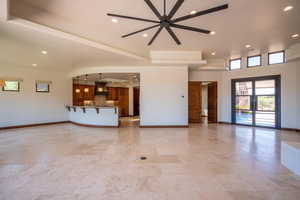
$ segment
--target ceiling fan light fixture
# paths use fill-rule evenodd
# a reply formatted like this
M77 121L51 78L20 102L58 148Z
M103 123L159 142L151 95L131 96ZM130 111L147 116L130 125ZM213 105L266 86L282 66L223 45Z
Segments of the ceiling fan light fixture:
M148 38L148 34L146 33L142 35L142 36L146 38L147 36Z
M113 23L117 23L118 21L118 20L114 18L111 20Z
M217 32L204 29L177 24L178 23L189 19L194 18L213 13L221 11L229 8L229 4L225 4L204 10L198 12L193 9L188 15L176 18L174 17L177 12L184 2L184 0L177 0L175 4L168 14L165 12L167 11L166 0L163 0L163 11L162 15L150 0L144 0L147 5L158 19L158 20L147 19L143 18L107 13L108 16L116 17L120 18L148 22L156 24L155 25L121 36L124 38L146 31L151 29L158 28L147 45L151 45L163 29L165 29L176 43L178 45L182 44L179 39L173 30L173 28L186 30L195 32L203 34L208 34L215 35ZM146 37L145 33L143 36Z
M294 39L299 37L299 34L294 34L290 37L294 38Z
M212 52L211 55L215 56L216 54L216 52Z
M192 15L196 14L198 12L195 10L193 10L189 13Z
M247 48L251 48L251 45L248 44L244 46Z
M293 6L287 6L282 10L286 12L292 10L293 8Z

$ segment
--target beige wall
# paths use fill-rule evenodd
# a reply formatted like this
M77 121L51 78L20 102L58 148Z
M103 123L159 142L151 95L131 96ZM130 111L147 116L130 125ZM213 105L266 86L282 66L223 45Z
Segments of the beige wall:
M12 126L30 124L52 122L63 121L67 121L68 117L65 105L71 103L72 93L72 82L64 72L41 71L37 69L30 68L30 69L7 67L0 65L0 76L22 78L23 80L20 84L20 92L5 92L0 89L0 127ZM48 80L53 82L50 88L50 93L35 93L35 80Z

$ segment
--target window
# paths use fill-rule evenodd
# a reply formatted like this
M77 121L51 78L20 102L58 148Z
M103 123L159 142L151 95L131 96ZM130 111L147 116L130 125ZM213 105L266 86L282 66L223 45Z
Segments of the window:
M3 88L3 91L14 91L19 92L19 81L5 81L5 84Z
M273 64L277 64L284 63L285 61L285 53L284 51L280 51L278 52L273 52L268 54L268 61L269 65Z
M261 66L261 56L259 55L255 56L251 56L247 58L247 67L252 67Z
M241 69L241 58L237 59L230 60L229 69L232 70Z
M43 92L48 93L50 90L49 83L44 83L40 82L42 83L36 83L36 92Z

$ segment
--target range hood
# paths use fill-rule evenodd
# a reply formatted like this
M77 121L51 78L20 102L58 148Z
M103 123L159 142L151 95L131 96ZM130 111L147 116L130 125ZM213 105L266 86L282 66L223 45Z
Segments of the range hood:
M108 95L108 91L106 87L106 84L108 83L104 82L95 82L95 93L94 91L95 96L97 95L102 96L106 96Z

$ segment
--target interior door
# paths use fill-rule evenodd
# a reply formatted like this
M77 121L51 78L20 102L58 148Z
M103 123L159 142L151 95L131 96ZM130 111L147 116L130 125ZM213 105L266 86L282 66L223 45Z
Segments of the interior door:
M238 124L258 126L280 128L280 76L269 76L265 77L258 77L242 79L237 79L232 81L232 122Z
M120 116L123 117L128 117L129 115L129 89L127 88L118 88L119 98L119 108Z
M201 118L202 104L202 94L201 96L202 90L202 83L200 82L189 82L188 87L188 102L189 118L189 122L192 123L199 123L201 122Z
M216 123L217 121L217 82L212 82L208 84L208 122L211 123Z

